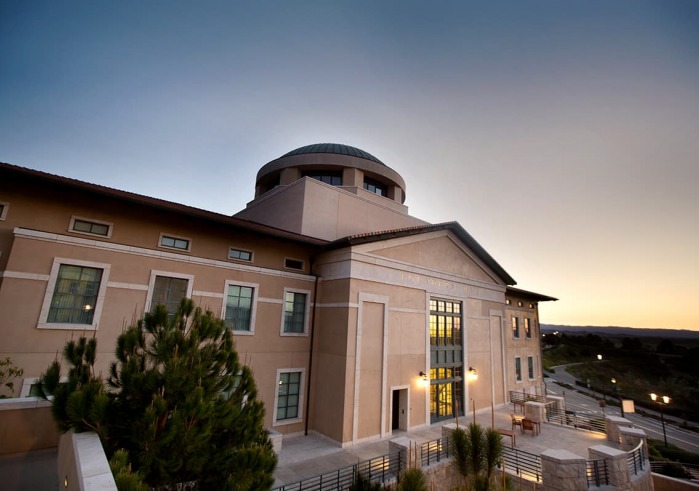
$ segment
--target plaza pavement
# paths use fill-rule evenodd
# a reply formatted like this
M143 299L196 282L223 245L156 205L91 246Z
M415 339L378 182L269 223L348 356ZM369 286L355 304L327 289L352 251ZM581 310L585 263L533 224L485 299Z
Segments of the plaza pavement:
M391 436L383 439L341 448L338 444L316 435L287 437L284 441L275 475L275 487L296 482L311 477L329 472L389 453L389 440L400 437L408 437L419 444L441 438L442 425L456 422L449 420L440 423L409 431L394 432ZM603 444L611 445L603 434L566 427L551 423L542 423L539 435L534 436L529 430L524 434L516 428L516 449L535 454L539 454L548 449L564 449L588 459L588 447ZM495 428L511 429L511 414L513 410L511 404L498 407L494 411ZM490 427L492 420L491 409L476 411L476 421L479 425ZM459 424L465 426L473 421L473 414L459 418ZM506 437L503 441L506 446L510 446L510 438Z

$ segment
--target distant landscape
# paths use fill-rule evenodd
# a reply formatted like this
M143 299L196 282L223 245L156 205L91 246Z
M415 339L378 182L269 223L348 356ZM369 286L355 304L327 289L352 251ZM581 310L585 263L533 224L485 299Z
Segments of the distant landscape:
M607 326L570 326L541 324L543 368L550 373L554 366L573 363L578 364L567 369L580 381L584 381L596 391L617 398L622 397L635 400L638 407L656 408L649 398L650 391L671 397L671 403L665 408L666 412L689 421L699 422L699 366L696 362L699 357L699 331L660 329L647 329Z
M695 331L683 329L637 328L629 327L607 326L576 326L545 324L540 325L542 333L547 334L557 331L572 335L596 334L605 337L639 337L695 340L699 343L699 331Z

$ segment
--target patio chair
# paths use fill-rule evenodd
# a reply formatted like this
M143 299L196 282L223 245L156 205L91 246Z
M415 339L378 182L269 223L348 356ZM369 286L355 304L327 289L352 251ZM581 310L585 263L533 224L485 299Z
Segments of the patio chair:
M517 425L518 426L521 428L522 428L522 418L518 418L514 413L511 413L512 429L513 431Z
M532 435L536 435L536 431L534 423L532 420L525 418L521 420L521 424L522 432L523 433L528 430L532 432Z

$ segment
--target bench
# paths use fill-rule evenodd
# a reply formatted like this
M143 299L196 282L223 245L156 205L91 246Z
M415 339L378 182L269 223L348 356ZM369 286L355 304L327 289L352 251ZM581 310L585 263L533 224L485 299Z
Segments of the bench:
M498 428L497 430L500 435L502 436L506 436L510 437L511 441L511 448L514 448L516 445L516 435L514 431L512 430L502 429Z

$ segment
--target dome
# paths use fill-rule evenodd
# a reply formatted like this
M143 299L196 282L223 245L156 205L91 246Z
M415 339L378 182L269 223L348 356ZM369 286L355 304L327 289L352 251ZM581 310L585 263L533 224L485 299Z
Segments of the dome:
M323 153L345 155L356 157L372 161L384 165L386 165L375 157L367 152L352 146L342 144L330 143L319 143L301 147L284 154L281 158L296 155L318 153Z
M369 196L366 192L372 193L383 199L388 199L402 204L405 199L405 182L399 174L371 154L355 147L334 143L317 143L297 148L266 164L258 172L256 180L256 198L281 185L286 186L303 178L309 177L334 186L340 187L349 192L368 198L376 199L376 196Z

